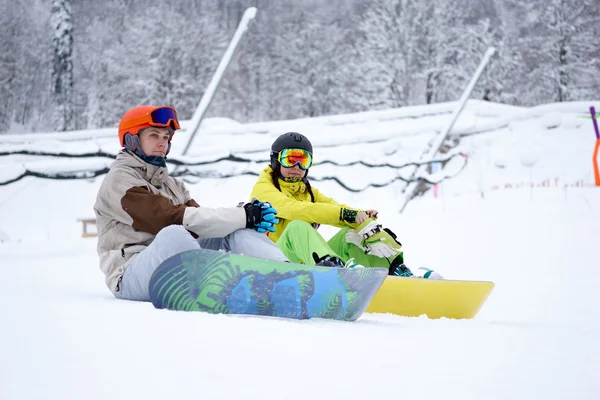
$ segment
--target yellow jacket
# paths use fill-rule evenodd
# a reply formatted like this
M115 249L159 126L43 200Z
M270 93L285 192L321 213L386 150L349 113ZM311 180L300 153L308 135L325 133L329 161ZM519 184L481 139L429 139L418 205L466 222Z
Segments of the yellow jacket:
M279 179L280 191L273 184L271 175L272 169L269 165L259 175L258 179L253 188L250 199L255 198L272 204L277 211L277 216L280 222L276 225L276 232L269 232L269 236L275 243L290 221L297 219L312 223L342 227L349 226L356 228L357 224L340 220L341 208L354 209L320 193L315 187L311 186L316 201L311 203L311 197L304 182L300 181L292 183Z

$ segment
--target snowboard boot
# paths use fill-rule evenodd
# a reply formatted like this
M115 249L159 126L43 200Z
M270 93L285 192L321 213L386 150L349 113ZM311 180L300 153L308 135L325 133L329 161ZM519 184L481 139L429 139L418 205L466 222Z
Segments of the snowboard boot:
M417 269L414 274L404 263L404 257L401 252L394 260L390 266L390 270L389 275L402 276L409 278L437 279L444 279L440 273L430 269L421 267Z
M337 257L328 255L326 255L320 258L318 256L315 252L312 253L313 257L316 266L333 267L343 268L344 266L343 262Z
M412 271L404 264L403 259L403 253L398 254L391 263L389 269L389 275L399 276L406 277L412 277L413 275Z
M334 256L326 255L320 258L318 256L314 251L313 254L313 258L317 266L333 267L340 268L365 268L361 265L354 262L354 258L350 259L345 263L339 258Z
M411 270L404 264L396 264L389 267L389 275L399 276L404 277L414 277L414 276Z
M415 275L403 262L403 257L400 255L394 260L390 266L389 271L389 275L417 278L430 279L439 280L443 279L442 275L437 272L433 270L421 267L417 269Z

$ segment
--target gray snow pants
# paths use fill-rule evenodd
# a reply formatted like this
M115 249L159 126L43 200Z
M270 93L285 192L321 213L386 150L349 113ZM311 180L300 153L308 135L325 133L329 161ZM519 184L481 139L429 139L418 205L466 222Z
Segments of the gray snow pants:
M281 251L266 235L251 229L240 229L223 238L195 239L182 225L171 225L162 229L156 236L153 242L136 256L125 270L115 297L121 299L143 301L150 301L149 282L154 271L163 261L175 255L188 250L200 249L223 250L258 258L279 261L289 261Z

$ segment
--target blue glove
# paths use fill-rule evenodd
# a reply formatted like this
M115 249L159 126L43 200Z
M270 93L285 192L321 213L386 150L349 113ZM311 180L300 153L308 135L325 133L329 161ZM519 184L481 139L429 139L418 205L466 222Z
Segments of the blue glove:
M276 216L277 210L271 206L271 204L267 202L261 202L257 199L253 199L252 202L245 204L244 207L246 214L246 228L251 228L256 230L261 233L270 232L276 232L274 225L280 222Z

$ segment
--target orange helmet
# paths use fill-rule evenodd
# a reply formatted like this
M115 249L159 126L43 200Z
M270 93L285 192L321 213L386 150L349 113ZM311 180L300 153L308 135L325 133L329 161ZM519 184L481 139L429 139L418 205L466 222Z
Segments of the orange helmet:
M180 128L177 111L173 108L168 106L155 106L143 105L132 108L124 114L120 122L118 133L121 146L124 146L124 137L127 132L133 135L138 135L140 130L151 126L160 127L171 127L174 131Z

